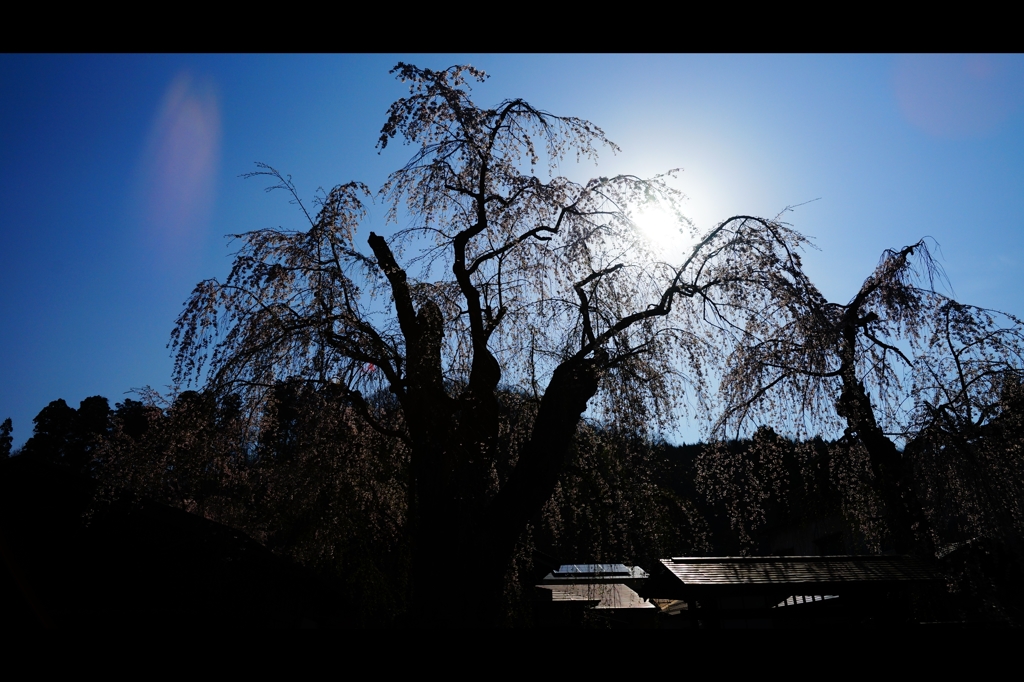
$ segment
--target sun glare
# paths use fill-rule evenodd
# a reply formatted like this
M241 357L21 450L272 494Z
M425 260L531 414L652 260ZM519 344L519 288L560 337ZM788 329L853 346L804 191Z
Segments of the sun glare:
M634 219L637 226L650 243L655 253L669 261L677 261L692 248L693 240L689 225L681 222L669 211L660 206L654 205L645 207L636 214Z

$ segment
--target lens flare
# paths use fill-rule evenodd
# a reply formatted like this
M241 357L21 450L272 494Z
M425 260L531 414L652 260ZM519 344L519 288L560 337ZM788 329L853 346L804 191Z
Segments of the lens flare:
M1003 55L903 55L896 60L893 81L894 92L901 113L914 126L935 137L951 139L978 137L992 132L1021 106L1024 81L1024 61L1019 56Z
M180 255L197 246L210 220L215 197L217 172L220 158L221 124L219 103L212 83L206 80L198 82L187 73L180 73L169 85L153 123L148 143L142 161L142 222L158 247L168 256Z

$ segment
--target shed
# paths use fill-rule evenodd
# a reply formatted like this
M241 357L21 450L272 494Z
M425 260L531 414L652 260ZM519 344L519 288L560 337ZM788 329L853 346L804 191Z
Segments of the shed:
M551 609L571 610L557 615L550 611L546 619L549 624L569 625L579 620L579 610L596 610L612 624L627 627L654 627L655 606L639 596L635 590L650 576L640 567L610 564L564 564L547 574L536 586L542 602L548 603Z
M907 596L913 588L936 580L936 575L921 562L907 556L842 556L706 557L679 557L661 560L659 569L640 591L641 596L662 603L664 614L672 613L683 618L674 624L704 627L771 627L801 624L852 624L866 620L898 622L905 617Z

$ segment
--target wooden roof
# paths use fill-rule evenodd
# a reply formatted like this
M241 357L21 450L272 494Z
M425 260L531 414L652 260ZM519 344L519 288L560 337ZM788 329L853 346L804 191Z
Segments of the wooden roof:
M714 557L681 557L660 560L665 570L642 591L646 597L683 595L690 593L778 590L796 594L823 594L837 591L893 587L932 580L936 577L927 567L910 557L898 556L846 556Z
M654 605L644 600L634 591L624 584L593 583L589 584L537 585L537 587L551 592L551 602L584 602L596 609L655 609Z
M766 584L854 582L877 581L927 581L934 577L926 567L908 557L896 556L833 556L787 557L683 557L661 560L662 564L683 583L697 585L762 583Z

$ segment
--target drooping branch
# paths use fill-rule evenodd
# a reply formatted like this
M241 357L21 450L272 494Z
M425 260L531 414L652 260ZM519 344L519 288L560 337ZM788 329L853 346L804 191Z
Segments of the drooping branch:
M526 232L498 248L487 252L477 257L466 270L467 275L472 275L484 263L494 258L499 257L517 246L531 237L541 241L549 241L551 237L540 236L544 233L558 233L558 227L540 226Z
M360 391L351 389L346 386L342 385L342 391L345 396L356 409L360 416L367 421L374 430L385 436L396 438L411 447L413 443L409 435L406 431L393 429L380 422L372 412L368 404Z
M580 301L580 309L583 321L583 332L584 336L582 345L585 347L596 343L591 321L590 312L590 304L586 293L583 288L588 284L604 276L614 273L624 266L620 263L615 265L593 273L582 280L573 285Z
M877 346L898 355L906 364L909 367L913 365L912 361L898 348L890 344L881 341L873 334L865 328L863 331L864 336L873 342Z

